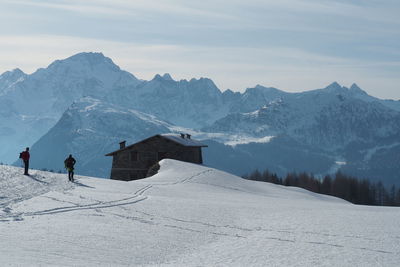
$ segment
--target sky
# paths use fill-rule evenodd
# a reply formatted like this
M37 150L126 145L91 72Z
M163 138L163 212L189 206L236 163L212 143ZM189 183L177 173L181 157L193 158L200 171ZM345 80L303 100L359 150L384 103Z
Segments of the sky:
M322 88L335 81L348 87L354 82L370 94L380 98L400 99L400 0L278 0L195 0L112 0L0 0L0 73L17 67L28 73L47 66L55 60L66 58L80 52L101 52L121 67L141 79L150 79L156 74L170 73L175 80L205 77L211 78L221 90L243 91L258 84L275 87L286 91L293 92Z

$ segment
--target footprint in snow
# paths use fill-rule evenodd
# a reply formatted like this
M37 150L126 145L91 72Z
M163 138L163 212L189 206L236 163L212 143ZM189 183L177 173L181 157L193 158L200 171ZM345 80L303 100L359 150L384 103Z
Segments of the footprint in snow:
M12 209L9 207L7 207L2 210L6 213L11 213Z

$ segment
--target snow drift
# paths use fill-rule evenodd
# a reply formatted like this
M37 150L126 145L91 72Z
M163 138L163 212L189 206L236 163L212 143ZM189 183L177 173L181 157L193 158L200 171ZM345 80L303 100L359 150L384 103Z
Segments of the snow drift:
M22 169L14 167L0 166L0 211L1 239L6 241L7 245L0 248L0 265L30 266L35 265L104 266L151 265L193 266L278 266L309 266L313 265L338 266L396 266L400 259L400 232L399 228L400 208L391 208L356 206L336 198L315 194L302 189L284 187L260 182L248 181L212 168L171 160L163 160L158 174L146 179L129 182L116 181L78 176L77 183L69 183L65 174L56 174L33 170L30 177L21 175Z

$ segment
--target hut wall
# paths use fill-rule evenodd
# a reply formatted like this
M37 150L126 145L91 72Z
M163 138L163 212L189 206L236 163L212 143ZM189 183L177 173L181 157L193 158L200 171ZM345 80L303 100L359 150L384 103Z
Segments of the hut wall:
M146 140L118 153L113 156L113 164L111 174L111 179L124 180L133 180L145 178L149 169L161 159L166 158L201 164L202 163L201 152L201 147L188 147L181 145L162 137L156 136L156 137Z

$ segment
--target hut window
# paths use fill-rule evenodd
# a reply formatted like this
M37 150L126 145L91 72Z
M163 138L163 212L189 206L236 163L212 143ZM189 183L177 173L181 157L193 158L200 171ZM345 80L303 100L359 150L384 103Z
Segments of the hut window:
M131 161L138 161L138 152L136 151L131 151L130 154Z

